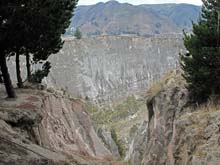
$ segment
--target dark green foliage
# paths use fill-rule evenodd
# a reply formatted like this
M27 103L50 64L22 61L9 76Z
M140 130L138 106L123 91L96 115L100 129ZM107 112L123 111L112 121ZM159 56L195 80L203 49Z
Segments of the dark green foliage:
M7 48L11 47L12 45L9 41L8 43L8 39L10 36L7 30L9 26L9 25L13 24L11 22L11 18L14 14L14 12L9 6L9 2L5 0L6 1L0 1L0 66L2 74L2 76L4 80L5 87L9 98L15 98L16 96L15 92L13 88L8 70L7 66L6 59Z
M32 11L28 14L29 16L29 20L34 20L32 21L31 22L31 27L36 27L33 29L29 29L31 34L32 38L28 39L31 41L28 46L29 52L34 54L34 61L45 60L47 59L49 55L56 53L62 48L63 44L63 42L61 38L61 35L65 33L66 28L70 25L70 20L73 14L73 10L76 6L78 0L32 0L32 3L29 3L30 7L33 7L33 11ZM37 38L33 40L33 38Z
M49 72L50 72L51 66L49 62L47 62L42 66L42 70L38 70L33 74L32 75L30 81L34 83L41 83L44 78L48 76Z
M16 54L16 65L18 81L19 86L22 86L22 80L20 74L19 56L23 55L27 56L27 70L30 76L30 58L28 57L33 57L33 61L35 62L43 61L47 60L50 55L58 52L62 48L63 44L61 37L62 34L64 34L66 29L70 24L70 20L73 14L73 10L76 6L78 0L18 0L20 1L12 0L5 0L0 2L0 56L1 68L4 80L8 94L12 96L12 87L11 82L6 63L4 61L7 56L11 56Z
M74 35L77 39L81 39L82 38L82 34L79 28L78 27L74 33Z
M202 14L198 24L193 24L193 34L185 34L184 43L186 47L189 52L189 56L185 56L181 55L182 60L181 64L184 71L184 77L188 84L188 88L190 92L193 101L200 102L206 101L211 95L220 95L220 36L218 30L218 13L216 7L219 6L220 11L220 1L216 2L212 0L203 0L204 4L202 10Z

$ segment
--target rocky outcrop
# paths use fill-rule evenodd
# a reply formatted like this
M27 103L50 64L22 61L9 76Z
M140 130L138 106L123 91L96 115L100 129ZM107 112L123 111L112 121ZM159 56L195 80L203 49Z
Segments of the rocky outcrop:
M176 143L173 142L178 135L176 132L176 123L183 110L184 107L187 103L188 96L187 91L183 86L179 86L177 79L172 78L167 80L166 84L162 87L161 91L154 96L148 100L147 104L149 115L149 124L147 130L148 134L147 137L147 141L146 148L144 154L143 164L154 165L164 164L175 165L174 151L174 147Z
M51 94L45 93L43 99L42 106L43 116L44 116L40 124L36 130L35 128L36 135L40 145L50 148L52 150L60 151L68 154L73 153L79 153L88 156L97 157L102 158L106 156L110 156L111 154L104 146L103 144L96 134L92 125L92 122L81 101L79 100L71 100L67 98L63 98L63 96L58 94L51 93Z
M109 160L114 159L111 153L104 145L98 137L94 130L92 123L86 111L82 102L78 100L71 99L59 91L51 90L46 91L44 90L27 89L17 90L18 98L15 100L6 100L0 96L0 164L14 164L18 165L41 164L55 164L59 165L66 164L110 164L110 161L103 161L104 158Z
M127 155L127 160L136 165L138 164L151 165L160 165L164 164L171 165L201 165L205 164L216 165L220 163L220 157L219 136L220 138L219 126L220 110L219 106L210 104L197 107L190 105L188 99L188 93L185 87L184 81L179 71L175 71L165 78L159 83L154 86L150 89L147 103L149 120L140 128L130 147L129 153Z

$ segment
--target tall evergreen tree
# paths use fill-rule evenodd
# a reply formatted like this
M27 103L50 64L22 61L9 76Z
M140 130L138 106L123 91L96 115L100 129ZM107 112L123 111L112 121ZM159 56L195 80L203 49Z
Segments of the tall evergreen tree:
M203 0L203 4L201 17L198 23L193 23L193 34L185 34L184 42L185 46L189 52L189 56L182 56L182 62L181 64L184 71L184 76L188 84L188 88L190 92L192 99L197 102L201 102L205 101L212 95L220 95L220 43L219 24L220 0Z
M23 6L24 11L20 10L21 12L17 14L22 16L20 20L23 20L25 27L23 31L21 32L24 37L19 37L23 39L20 43L23 43L23 46L17 46L22 49L20 54L16 53L16 62L17 66L19 66L19 56L22 52L26 56L27 78L29 80L31 76L31 71L30 66L31 68L30 60L31 60L30 56L32 53L34 62L37 62L43 60L47 60L48 56L56 53L62 48L63 42L61 39L61 35L64 34L66 29L69 25L73 12L73 10L76 6L78 0L26 0ZM18 84L22 84L21 80L20 72L18 67L17 68Z
M6 1L8 0L3 1L0 1L0 66L2 74L2 76L4 80L5 87L9 98L15 98L16 96L15 91L14 91L10 77L7 66L6 59L7 53L9 48L10 49L13 45L11 41L10 43L11 39L10 36L11 38L10 32L9 30L13 23L12 24L12 19L15 14L15 10L11 4L12 1Z
M60 36L65 33L65 30L68 26L73 13L73 9L76 7L78 0L22 0L18 1L12 0L6 0L4 1L0 1L0 63L3 76L8 95L10 98L15 96L13 88L11 82L6 63L6 56L16 54L17 73L18 85L22 88L22 80L20 74L19 56L22 54L26 55L27 63L27 67L28 77L30 77L30 54L32 54L35 62L47 59L51 54L56 53L62 48L63 42Z

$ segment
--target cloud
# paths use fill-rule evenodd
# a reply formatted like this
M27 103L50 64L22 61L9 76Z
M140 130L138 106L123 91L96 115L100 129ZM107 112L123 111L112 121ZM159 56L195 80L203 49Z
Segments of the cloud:
M202 4L201 0L117 0L122 3L123 3L127 2L125 3L130 3L135 5L142 4L151 4L166 3L186 3L198 5L202 5ZM95 4L101 1L102 2L106 2L109 0L79 0L79 5L86 5Z

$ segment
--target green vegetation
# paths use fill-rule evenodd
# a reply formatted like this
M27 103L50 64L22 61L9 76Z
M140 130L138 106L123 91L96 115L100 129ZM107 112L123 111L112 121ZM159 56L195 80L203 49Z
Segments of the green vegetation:
M208 98L213 95L220 95L220 35L219 31L220 7L220 1L204 0L204 4L202 10L202 14L198 24L193 23L193 34L185 34L184 42L186 47L189 52L190 53L186 56L181 55L182 61L181 65L184 71L184 77L188 84L188 88L190 92L192 100L196 102L202 102L207 101Z
M110 106L108 105L104 105L104 107L99 107L88 102L86 104L86 108L89 112L92 118L92 119L97 127L105 125L108 130L112 130L111 132L114 140L118 147L118 149L122 157L124 157L126 149L127 151L128 149L128 141L130 141L135 134L138 128L142 121L147 119L146 99L142 96L142 99L138 99L134 96L129 96L127 99L123 100L119 100L112 105Z
M74 35L77 39L81 39L82 38L82 34L79 28L78 27L74 33Z
M16 71L17 75L18 87L23 87L20 68L19 59L20 55L26 56L27 79L30 80L31 76L31 64L30 59L35 63L46 61L51 54L55 54L62 48L63 44L61 37L61 35L65 33L66 28L69 26L73 11L77 4L78 0L24 0L20 1L6 0L4 1L0 1L0 63L2 75L5 85L8 96L12 98L16 97L11 81L6 62L6 57L12 56L16 55Z
M43 63L42 70L37 70L34 74L33 73L31 77L30 82L37 83L41 83L43 79L43 78L47 77L50 71L51 66L50 63L51 62L46 62L44 65Z
M145 100L138 100L133 96L129 96L126 100L122 101L121 102L110 107L106 105L105 107L101 109L94 105L90 103L86 103L88 104L86 105L89 112L92 116L92 119L97 123L95 124L106 125L113 125L119 121L127 119L128 117L133 115L139 111L144 110L146 110L145 106Z

